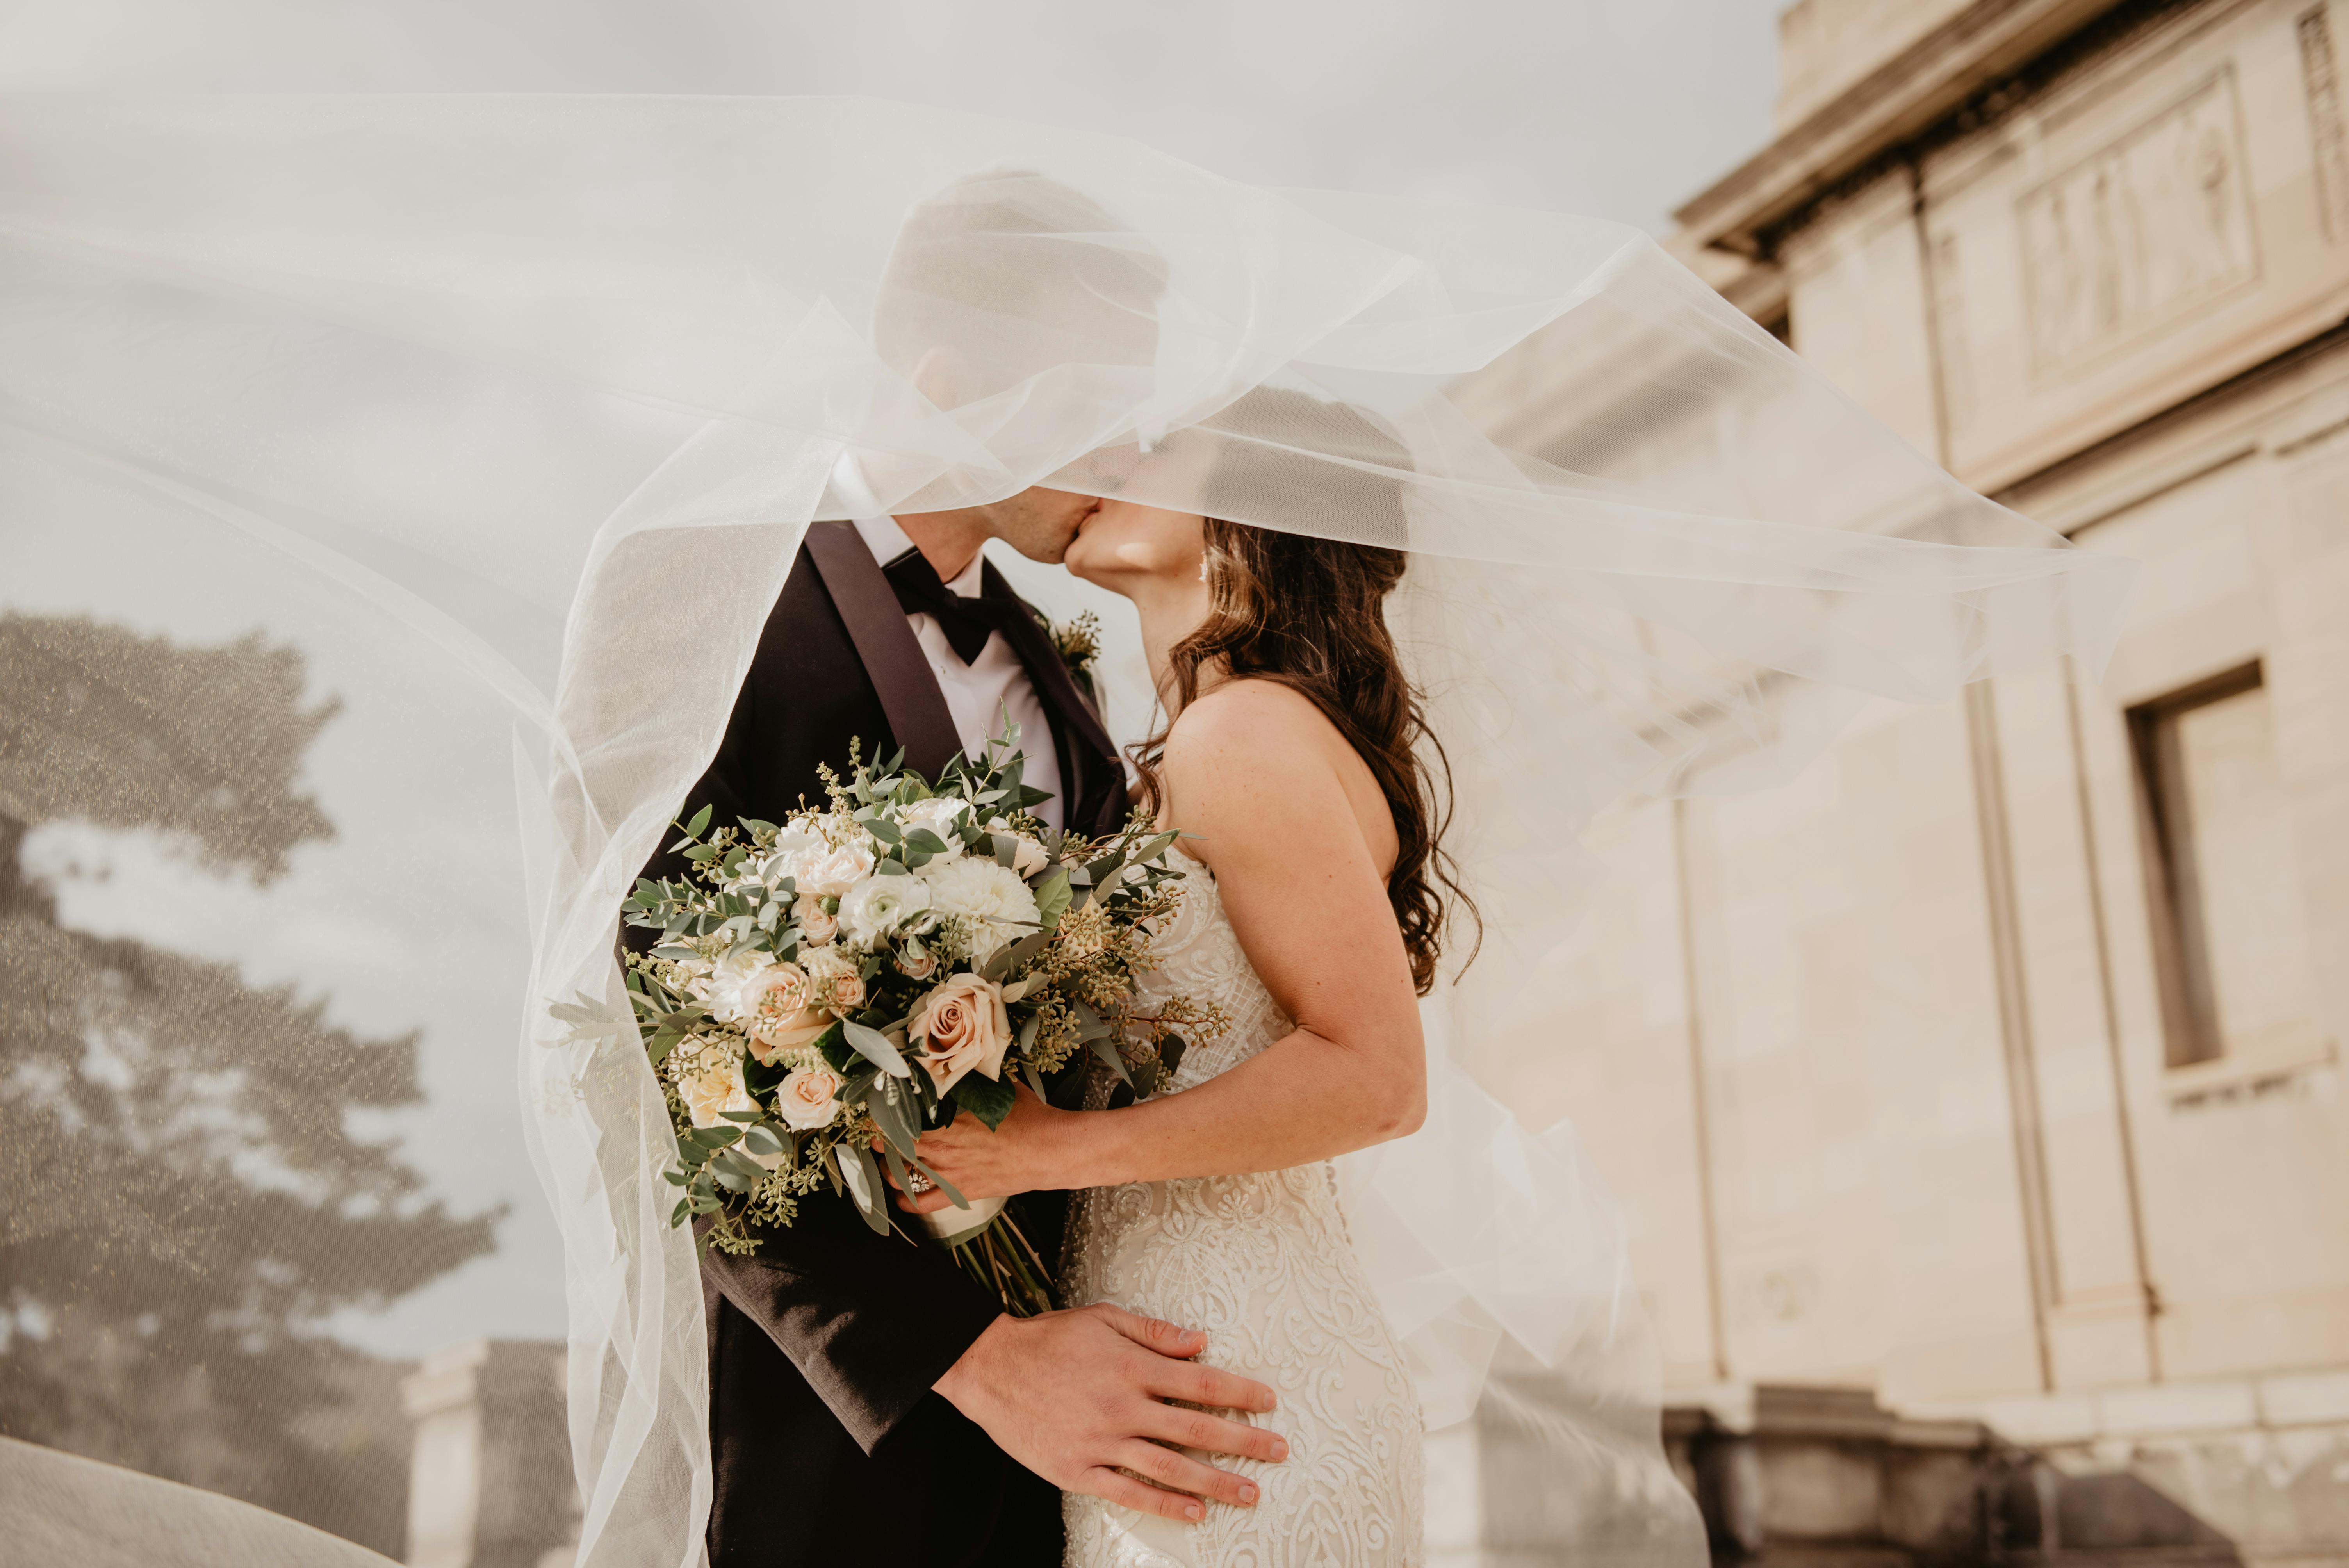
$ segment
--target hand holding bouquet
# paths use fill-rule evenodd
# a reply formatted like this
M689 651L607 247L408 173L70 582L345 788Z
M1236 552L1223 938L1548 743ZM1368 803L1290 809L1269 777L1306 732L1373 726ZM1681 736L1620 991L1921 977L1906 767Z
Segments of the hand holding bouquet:
M995 1199L973 1206L916 1157L918 1135L966 1110L992 1130L1012 1108L1014 1074L1043 1098L1047 1079L1090 1057L1146 1097L1166 1079L1185 1044L1174 1026L1218 1025L1212 1014L1177 996L1145 1016L1134 1006L1135 978L1151 968L1150 932L1180 899L1181 874L1164 858L1175 836L1137 820L1102 841L1045 830L1027 810L1047 796L1024 783L1015 726L976 764L957 756L934 782L888 764L858 766L845 785L827 770L828 806L709 832L707 807L682 829L687 878L639 883L623 908L628 924L661 933L651 953L628 958L626 982L640 1033L677 1126L678 1165L665 1175L682 1190L671 1223L708 1216L704 1243L739 1253L757 1248L756 1226L792 1224L801 1198L824 1185L849 1196L875 1232L891 1229L875 1150L901 1189L937 1183L956 1207L923 1220L1016 1315L1052 1306L1048 1271Z

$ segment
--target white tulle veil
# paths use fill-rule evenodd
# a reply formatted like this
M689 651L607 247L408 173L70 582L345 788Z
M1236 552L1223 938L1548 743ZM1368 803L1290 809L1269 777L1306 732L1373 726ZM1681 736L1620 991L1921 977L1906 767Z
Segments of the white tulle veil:
M568 1247L573 1446L585 1503L583 1563L692 1563L710 1494L700 1297L688 1235L668 1226L667 1117L634 1037L555 1024L551 1001L618 997L613 911L716 745L758 636L811 519L978 504L1039 483L1412 552L1393 619L1456 779L1453 851L1485 917L1481 956L1429 1000L1432 1113L1423 1132L1344 1164L1355 1238L1413 1354L1432 1425L1465 1418L1505 1336L1551 1376L1516 1418L1574 1469L1588 1554L1604 1561L1702 1552L1657 1445L1654 1381L1615 1212L1564 1127L1525 1127L1511 1104L1550 1051L1545 971L1574 930L1580 823L1616 795L1734 789L1783 775L1866 696L1939 701L1970 680L2073 655L2100 664L2126 585L2117 569L1957 486L1633 230L1575 217L1235 184L1120 139L861 100L321 98L12 102L0 114L0 464L11 531L78 528L132 493L148 527L212 531L279 564L285 593L356 603L402 631L429 677L509 707L531 871L535 969L513 989L529 1137ZM1500 449L1448 398L1446 387L1530 338L1578 418L1568 443L1537 454ZM1125 633L1112 717L1131 739L1148 716ZM1077 590L1022 573L1047 602Z

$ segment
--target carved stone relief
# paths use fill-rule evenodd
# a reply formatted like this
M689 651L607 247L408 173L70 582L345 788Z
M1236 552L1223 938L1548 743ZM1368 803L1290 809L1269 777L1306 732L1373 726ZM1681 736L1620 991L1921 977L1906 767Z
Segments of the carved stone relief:
M2339 242L2349 230L2349 138L2345 135L2337 65L2326 6L2319 5L2298 18L2296 27L2311 122L2313 164L2323 230L2328 240Z
M2230 67L2209 78L2189 95L2017 199L2033 362L2039 371L2062 369L2159 326L2211 298L2255 280L2258 272L2234 77Z

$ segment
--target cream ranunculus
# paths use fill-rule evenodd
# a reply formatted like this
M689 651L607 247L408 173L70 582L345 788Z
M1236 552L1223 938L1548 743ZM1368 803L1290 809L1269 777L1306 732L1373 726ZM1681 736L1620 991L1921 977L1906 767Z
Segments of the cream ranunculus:
M958 917L969 923L972 954L982 956L1001 945L1034 932L1041 919L1033 892L1016 872L989 860L973 857L941 867L929 874L931 907L939 915Z
M787 1075L776 1090L775 1115L786 1125L798 1130L812 1130L828 1126L842 1109L837 1097L844 1083L841 1077L823 1066L797 1068Z
M999 985L967 971L954 975L926 995L917 1004L907 1024L907 1039L940 1094L947 1092L962 1077L974 1069L991 1079L999 1078L1002 1061L1012 1038L1009 1019Z
M730 1049L705 1050L694 1065L695 1070L679 1074L676 1083L693 1125L705 1128L719 1125L726 1112L754 1112L759 1109L745 1086L740 1056Z
M901 808L898 813L903 825L908 830L917 828L926 830L943 841L946 847L931 863L938 865L959 857L965 852L960 835L961 825L968 810L968 803L957 798L935 797Z
M870 947L895 932L920 927L931 910L931 891L925 879L910 875L873 875L857 882L842 895L838 914L841 928L850 942Z

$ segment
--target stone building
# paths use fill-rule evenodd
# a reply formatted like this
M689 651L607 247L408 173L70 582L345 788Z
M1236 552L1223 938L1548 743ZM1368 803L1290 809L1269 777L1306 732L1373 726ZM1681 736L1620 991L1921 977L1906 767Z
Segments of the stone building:
M2349 1561L2349 1120L2338 1051L2349 1014L2349 5L2327 0L1800 0L1782 19L1782 98L1775 139L1680 210L1675 248L1733 300L1967 484L2143 571L2126 634L2101 679L2002 679L1942 709L1880 707L1789 786L1763 795L1627 809L1600 835L1615 879L1576 966L1578 1051L1550 1091L1629 1202L1682 1431L1785 1458L1704 1480L1717 1542L1951 1553L2154 1547L2248 1560ZM1539 453L1562 440L1572 375L1535 340L1461 394L1507 445ZM1971 1478L1905 1523L1893 1473L1934 1446L1971 1453Z

